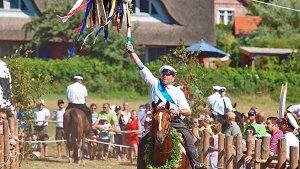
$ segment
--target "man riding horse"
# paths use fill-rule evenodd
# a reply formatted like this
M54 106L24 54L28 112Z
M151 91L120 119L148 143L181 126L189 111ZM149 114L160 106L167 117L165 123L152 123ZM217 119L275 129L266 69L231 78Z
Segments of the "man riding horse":
M179 88L172 85L176 75L176 71L173 67L169 66L162 66L160 69L161 78L157 78L153 76L153 75L148 68L144 66L138 56L134 51L132 44L126 44L126 50L131 56L133 60L137 65L142 78L149 86L151 91L150 100L151 104L153 100L158 106L164 106L168 100L171 104L171 112L174 116L172 123L172 127L176 129L179 132L183 134L185 139L187 150L187 154L190 160L190 165L191 163L192 168L196 169L203 168L203 166L199 164L193 139L191 132L188 129L185 124L182 120L187 116L191 115L190 107L183 92ZM138 148L138 155L137 168L140 169L146 168L145 165L145 161L143 160L146 142L148 137L148 133L140 140Z
M86 87L82 84L83 78L84 77L78 76L74 76L75 83L72 84L67 87L66 96L67 94L68 105L66 109L67 110L70 108L76 108L80 109L85 113L88 120L90 124L90 130L92 127L92 122L91 111L86 105L86 98L88 94L87 91Z

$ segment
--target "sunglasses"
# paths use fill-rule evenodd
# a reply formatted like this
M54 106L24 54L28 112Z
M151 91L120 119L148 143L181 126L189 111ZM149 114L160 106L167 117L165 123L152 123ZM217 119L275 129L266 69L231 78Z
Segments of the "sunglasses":
M199 123L195 121L195 122L192 123Z
M170 70L166 69L165 69L161 72L162 76L166 75L167 76L173 75L175 73Z
M13 144L11 144L9 145L15 147L15 145Z
M256 114L248 114L248 116L254 116Z
M253 133L253 130L247 130L248 133Z
M90 109L96 110L98 108L92 108Z

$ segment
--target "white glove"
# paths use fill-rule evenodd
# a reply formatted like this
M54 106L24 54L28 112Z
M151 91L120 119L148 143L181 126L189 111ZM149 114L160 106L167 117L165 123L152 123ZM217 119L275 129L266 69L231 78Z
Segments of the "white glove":
M133 50L133 45L130 43L126 43L126 50L129 54L134 53L135 53L134 48Z

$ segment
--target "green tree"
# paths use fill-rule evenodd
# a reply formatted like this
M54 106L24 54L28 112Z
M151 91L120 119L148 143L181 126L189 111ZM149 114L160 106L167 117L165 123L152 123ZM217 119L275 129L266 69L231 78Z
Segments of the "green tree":
M295 11L290 10L253 2L252 1L250 9L250 15L257 15L262 17L262 21L258 28L253 31L251 35L244 36L242 41L245 42L247 41L251 46L264 47L273 47L277 48L281 47L292 48L297 48L300 44L300 21L299 23L300 17L300 13ZM300 0L291 0L287 1L277 0L273 0L272 3L278 5L295 9L300 9Z

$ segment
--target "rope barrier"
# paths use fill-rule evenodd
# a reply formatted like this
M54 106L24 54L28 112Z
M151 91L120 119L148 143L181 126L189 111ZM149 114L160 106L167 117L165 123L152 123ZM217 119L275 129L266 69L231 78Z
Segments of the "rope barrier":
M119 147L123 148L121 147L130 148L134 148L130 146L121 145L112 143L108 143L94 140L90 139L86 139L85 139L87 143L87 141L91 142L95 142L101 144L107 144L113 146ZM19 142L34 143L52 143L61 142L65 142L68 140L56 140L40 141L23 141L19 140Z
M15 151L14 153L17 155L13 156L10 152L10 155L9 155L7 160L1 164L0 165L0 169L1 169L11 164L11 163L16 157L21 156L22 158L23 159L24 159L24 155L22 153Z
M291 8L278 5L264 2L256 0L252 0L252 1L260 3L267 5L273 6L281 8L290 10L298 12L300 12L300 10Z

